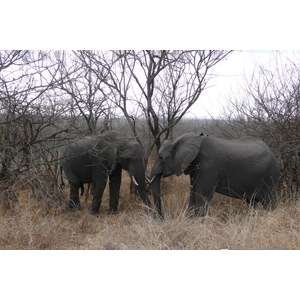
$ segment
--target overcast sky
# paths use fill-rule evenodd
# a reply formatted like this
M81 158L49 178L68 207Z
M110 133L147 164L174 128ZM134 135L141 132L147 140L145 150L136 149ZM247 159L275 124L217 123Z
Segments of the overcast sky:
M227 106L228 99L236 97L242 89L244 85L244 77L250 77L258 66L263 66L275 72L275 55L277 60L284 64L290 58L293 62L300 61L300 51L270 51L272 50L260 51L251 50L249 51L244 50L242 51L235 51L229 56L227 60L222 62L216 66L214 72L218 75L210 81L208 85L209 86L201 95L197 102L192 108L189 116L202 117L207 117L211 115L216 118L222 111L222 106Z
M58 2L58 5L47 5L47 10L38 4L37 0L26 2L18 0L18 5L13 1L6 1L1 9L6 12L14 11L13 23L10 13L6 13L1 16L2 27L6 29L1 34L1 41L2 49L115 49L256 49L300 49L298 34L298 7L294 5L294 1L287 0L283 3L279 1L240 1L236 0L222 1L187 1L182 2L166 1L152 1L151 5L147 5L147 9L136 0L125 1L87 1L84 5L69 1ZM226 105L226 100L231 96L237 94L242 84L244 74L251 76L257 64L268 65L271 59L272 51L243 51L233 51L227 60L216 66L215 72L219 75L208 84L212 87L203 92L196 104L192 108L189 116L218 116L222 105ZM42 13L37 13L37 9L42 9Z

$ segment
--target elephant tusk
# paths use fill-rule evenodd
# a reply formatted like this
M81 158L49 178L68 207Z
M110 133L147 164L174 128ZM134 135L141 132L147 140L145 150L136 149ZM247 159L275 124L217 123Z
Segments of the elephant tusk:
M149 183L153 182L151 181L153 180L149 180L151 179L147 176L145 176L146 181Z
M134 176L132 174L132 179L136 186L140 186L139 185L136 180Z
M155 178L157 176L155 175L150 179L147 177L146 176L147 181L151 184Z

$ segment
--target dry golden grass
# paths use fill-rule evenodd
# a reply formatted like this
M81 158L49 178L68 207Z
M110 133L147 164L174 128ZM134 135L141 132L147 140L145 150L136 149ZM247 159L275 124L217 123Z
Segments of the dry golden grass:
M129 193L129 177L125 175L122 183L119 215L108 215L108 194L106 190L103 200L100 217L89 215L88 208L91 198L89 198L87 205L82 198L83 211L74 213L38 206L28 191L20 191L18 195L19 202L9 211L2 211L0 218L0 249L143 249L275 249L300 249L300 202L294 201L287 201L280 203L274 211L266 211L262 209L250 209L242 201L228 198L215 194L209 214L204 220L186 217L185 211L189 192L189 184L187 176L167 178L162 181L162 190L164 197L164 209L165 217L163 221L148 216L138 197ZM66 189L66 200L67 201L68 190Z

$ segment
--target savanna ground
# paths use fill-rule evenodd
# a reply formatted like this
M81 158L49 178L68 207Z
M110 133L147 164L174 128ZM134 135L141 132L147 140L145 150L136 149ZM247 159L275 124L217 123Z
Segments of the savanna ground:
M164 214L166 218L162 221L148 216L146 208L142 205L138 196L130 194L129 187L130 180L127 174L123 172L119 213L115 215L108 214L108 191L106 190L103 199L100 218L89 214L88 208L91 201L91 194L87 202L82 198L83 211L74 213L41 205L32 200L33 195L27 190L20 190L15 196L19 199L10 210L2 210L0 220L0 249L100 249L110 250L135 249L161 250L174 249L180 250L199 249L300 249L300 203L295 195L289 196L283 193L278 198L278 204L275 210L267 211L261 208L249 209L243 201L215 194L211 204L209 214L204 220L187 217L185 213L189 191L189 176L173 177L162 180L162 193L164 197ZM66 202L68 198L68 187L64 190ZM291 198L282 202L279 198L286 199Z

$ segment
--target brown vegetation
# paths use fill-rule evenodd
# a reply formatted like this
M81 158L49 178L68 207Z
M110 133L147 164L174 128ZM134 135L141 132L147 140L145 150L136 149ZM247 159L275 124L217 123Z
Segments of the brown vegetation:
M22 190L15 194L18 201L8 210L2 209L0 223L0 249L103 249L107 250L120 249L156 249L160 250L171 249L300 249L300 203L290 199L278 204L277 208L273 211L268 211L261 209L250 209L240 200L232 199L216 194L213 199L209 215L206 219L189 218L185 213L189 190L188 176L174 177L163 180L163 187L165 220L155 219L147 215L146 208L142 206L140 199L129 192L129 177L125 173L121 189L120 212L116 215L108 215L108 192L104 194L100 217L91 216L88 212L88 206L91 200L90 195L87 204L82 196L83 211L74 213L63 211L59 208L39 203L31 199L32 195L29 190ZM64 197L67 201L67 188Z
M299 249L300 209L298 201L300 181L299 112L299 92L300 80L298 64L293 64L275 72L262 69L246 87L246 95L232 102L234 110L229 110L222 120L192 120L184 118L185 114L198 98L210 78L209 69L226 58L231 53L226 51L164 51L76 51L72 52L56 51L0 51L1 86L0 111L0 249ZM165 138L173 138L188 131L228 138L233 138L250 135L262 138L271 148L280 162L282 176L277 208L273 211L250 209L242 201L215 194L209 214L205 219L189 218L185 212L189 195L189 178L185 176L163 179L162 191L165 219L161 220L149 217L138 196L129 193L129 177L125 175L122 183L119 215L108 215L108 192L104 195L100 217L91 216L88 211L91 195L86 203L82 196L83 212L71 213L64 210L68 197L68 188L62 191L59 187L59 151L70 139L93 133L99 133L110 128L135 137L142 145L150 161ZM140 68L145 76L139 78ZM118 75L115 70L124 70Z

